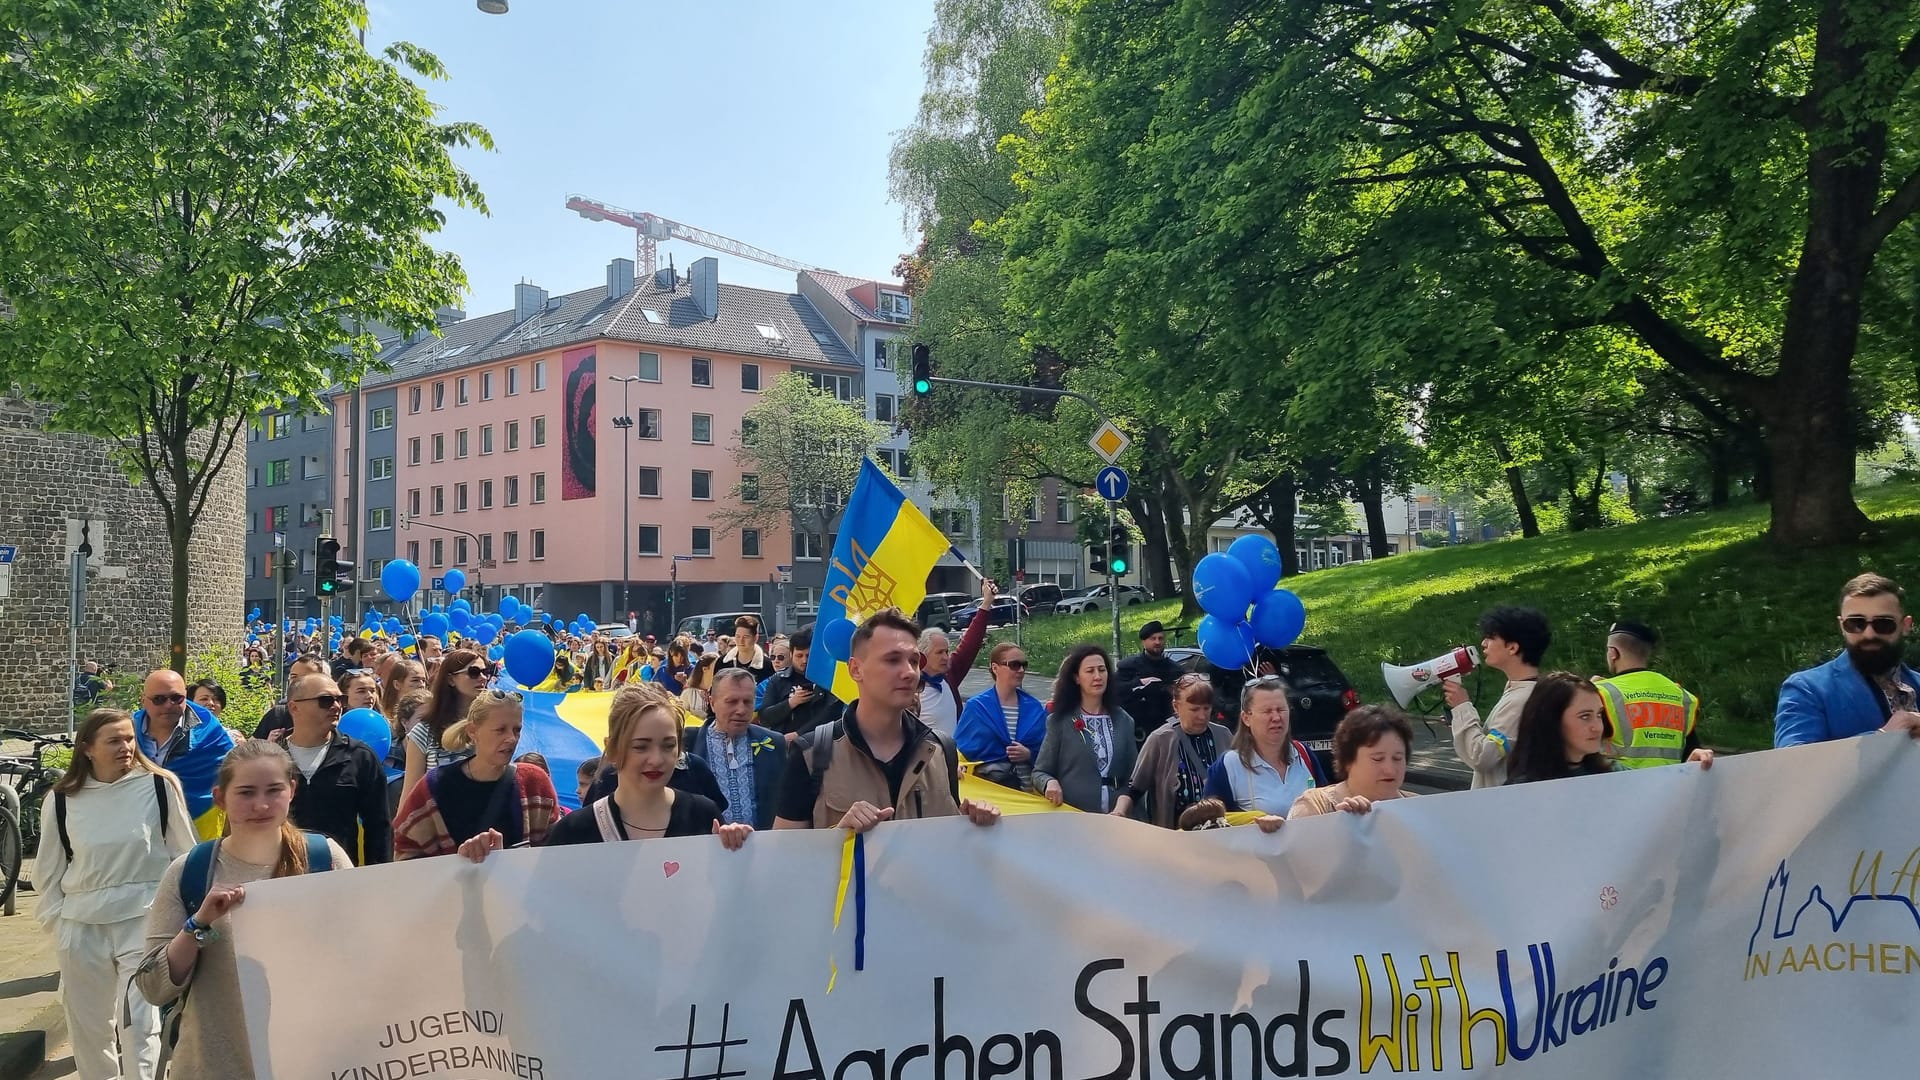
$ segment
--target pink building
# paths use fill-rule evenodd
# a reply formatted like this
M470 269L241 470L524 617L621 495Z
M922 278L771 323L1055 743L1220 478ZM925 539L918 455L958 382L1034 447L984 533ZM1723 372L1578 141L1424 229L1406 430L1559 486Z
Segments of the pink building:
M386 558L411 558L429 580L458 565L481 587L489 610L505 592L558 616L585 612L599 621L624 621L628 610L652 633L669 628L669 585L678 555L679 617L708 611L772 611L777 566L792 563L793 540L785 528L723 532L711 516L734 498L743 478L733 455L743 415L764 387L789 370L800 370L848 401L861 395L860 363L807 298L719 283L716 259L705 258L679 278L670 270L636 288L630 260L613 261L604 287L552 297L534 285L516 286L515 308L447 325L444 336L397 343L385 353L392 372L370 378L360 387L370 428L360 454L365 460L335 497L350 518L356 504L366 507L361 579L375 581ZM623 573L632 575L628 603L622 607ZM623 502L628 501L629 532L622 536Z

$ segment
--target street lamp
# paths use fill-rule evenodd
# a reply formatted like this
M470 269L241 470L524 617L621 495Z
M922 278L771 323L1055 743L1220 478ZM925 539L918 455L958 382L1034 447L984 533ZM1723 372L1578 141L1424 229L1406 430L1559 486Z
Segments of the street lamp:
M630 561L634 544L630 523L632 474L630 464L631 435L622 438L623 475L622 552L623 576L621 612L630 612ZM614 428L627 432L635 426L627 396L632 386L640 380L638 375L622 376L609 375L609 379L623 384L622 413L611 420ZM505 11L505 0L498 0L501 10ZM482 0L483 8L487 0Z

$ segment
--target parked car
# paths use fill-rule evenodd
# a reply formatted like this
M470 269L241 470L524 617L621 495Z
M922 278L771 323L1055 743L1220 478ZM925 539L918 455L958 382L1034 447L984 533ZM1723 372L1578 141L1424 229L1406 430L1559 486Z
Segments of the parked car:
M1016 620L1016 611L1020 612L1017 618L1024 619L1031 618L1032 612L1013 597L998 597L995 602L989 616L989 626L1001 626L1012 625ZM951 612L951 621L953 625L963 626L970 623L979 606L979 601L974 601L967 606Z
M633 631L627 623L601 623L596 625L596 632L617 642L622 639L633 635Z
M1279 650L1261 649L1256 660L1273 662L1275 673L1285 679L1291 691L1289 699L1292 736L1313 752L1326 775L1331 775L1332 735L1342 716L1362 703L1359 695L1326 650L1319 647L1296 645ZM1240 692L1248 678L1243 671L1215 668L1196 647L1168 648L1167 653L1186 671L1205 674L1215 689L1215 718L1230 729L1238 728Z
M757 619L762 618L758 612L735 611L731 612L703 614L691 616L681 619L676 633L690 635L697 641L704 641L709 630L728 636L732 635L736 620L741 616L750 615Z
M1063 591L1059 585L1047 581L1023 586L1016 590L1016 595L1029 612L1036 615L1052 613L1062 599Z
M1110 611L1112 606L1109 597L1109 585L1102 584L1085 590L1076 590L1074 595L1066 596L1056 605L1055 612L1063 614L1080 614L1096 611ZM1136 606L1147 602L1150 598L1146 590L1137 586L1123 584L1119 587L1122 607Z
M915 622L924 629L931 628L949 629L952 623L951 606L946 598L955 594L930 594L923 599L914 616Z
M944 630L964 629L965 623L954 616L960 609L978 605L978 595L961 592L940 592L928 594L923 605L937 600L945 604L947 611L942 621L929 623L922 618L921 625L925 628L936 626Z

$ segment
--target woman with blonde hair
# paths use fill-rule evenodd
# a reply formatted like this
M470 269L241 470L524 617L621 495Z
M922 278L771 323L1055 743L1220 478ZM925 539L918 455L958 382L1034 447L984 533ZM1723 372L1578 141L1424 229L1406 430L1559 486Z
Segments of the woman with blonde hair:
M178 781L139 750L131 715L115 708L94 709L77 730L71 763L48 796L41 811L41 839L33 878L40 895L36 919L55 935L61 990L77 1074L85 1080L154 1077L160 1055L158 1011L137 995L122 1002L123 991L146 951L146 918L170 861L193 847L194 826Z
M543 843L558 814L557 794L547 773L537 766L514 761L523 725L523 697L519 691L484 690L474 699L466 718L447 729L442 741L446 751L468 755L435 768L404 795L395 824L395 861L459 853L474 857L499 848Z
M429 685L429 680L424 666L414 660L398 659L391 665L380 690L379 711L391 721L399 724L401 717L397 708L402 697L415 691L426 691ZM405 732L396 732L396 744Z
M288 818L298 771L288 751L276 743L250 738L239 743L223 760L215 780L213 799L227 817L227 836L199 844L168 865L146 919L145 954L134 983L147 1000L162 1006L178 1002L167 1039L172 1048L168 1075L252 1080L255 1075L246 1031L234 949L222 922L229 912L244 902L246 883L352 866L346 851L326 836L299 831Z
M682 708L703 721L711 717L709 696L713 683L714 675L719 662L718 652L710 652L701 658L679 695Z

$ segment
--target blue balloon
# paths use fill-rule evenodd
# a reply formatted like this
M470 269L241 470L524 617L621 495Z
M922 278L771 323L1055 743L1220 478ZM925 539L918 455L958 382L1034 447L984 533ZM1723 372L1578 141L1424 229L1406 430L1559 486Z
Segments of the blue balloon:
M333 626L338 627L343 626L343 620L341 616L337 615L330 616L330 621Z
M504 657L507 672L520 686L533 687L544 681L552 671L555 659L554 643L541 631L523 630L510 637L505 644Z
M420 624L421 632L426 635L433 636L445 641L451 628L449 617L443 614L432 613L423 617Z
M1251 628L1246 622L1230 622L1211 615L1202 618L1195 634L1205 657L1217 668L1238 670L1251 661L1255 644Z
M1210 614L1231 622L1243 622L1255 594L1248 573L1237 559L1225 553L1216 552L1203 558L1195 568L1193 575L1194 596L1199 605Z
M399 648L403 650L414 647L417 640L414 635L402 633L397 639L397 644Z
M363 618L363 626L369 628L379 626L382 621L382 616L377 610L369 609L365 614Z
M467 582L465 572L457 567L447 571L443 578L444 590L450 594L457 594L463 590Z
M404 602L411 598L418 589L420 582L420 574L417 566L408 560L398 559L389 562L382 568L381 579L382 587L388 596L397 602Z
M454 631L465 634L472 624L473 620L471 615L468 611L461 609L456 609L447 617Z
M852 638L856 629L856 624L847 618L838 618L827 623L821 633L821 639L828 652L835 660L844 661L850 657Z
M539 614L540 622L544 625L552 625L553 619L550 613L543 612Z
M501 598L499 605L499 613L508 619L515 618L519 613L520 604L515 596L506 595Z
M1284 589L1277 589L1260 598L1255 604L1249 622L1259 643L1270 648L1284 648L1294 643L1304 628L1306 617L1305 605L1296 594Z
M1278 548L1268 536L1261 534L1249 534L1236 539L1227 550L1227 554L1237 560L1248 573L1254 596L1260 596L1273 589L1281 578L1283 569Z
M493 645L488 652L489 659L497 662L503 659L505 654L505 648L501 645Z
M465 611L472 612L471 603L464 598L457 598L448 605L446 610L450 613L454 611Z
M365 743L372 748L377 759L384 761L391 749L392 733L389 722L372 708L358 708L345 713L339 722L339 729L342 733Z
M401 633L403 626L400 620L396 617L389 616L383 623L383 629L390 636L397 635Z

